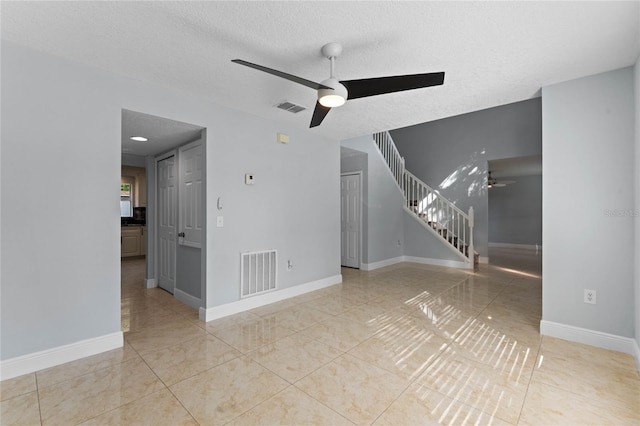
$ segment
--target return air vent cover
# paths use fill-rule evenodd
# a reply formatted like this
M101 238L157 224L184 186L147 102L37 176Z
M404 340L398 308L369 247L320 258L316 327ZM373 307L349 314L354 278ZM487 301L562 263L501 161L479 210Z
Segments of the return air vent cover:
M289 112L296 113L300 112L306 109L305 107L298 105L288 101L284 101L277 105L276 104L277 108L282 109Z
M267 250L265 251L249 252L241 253L241 298L251 296L276 289L277 285L277 250Z

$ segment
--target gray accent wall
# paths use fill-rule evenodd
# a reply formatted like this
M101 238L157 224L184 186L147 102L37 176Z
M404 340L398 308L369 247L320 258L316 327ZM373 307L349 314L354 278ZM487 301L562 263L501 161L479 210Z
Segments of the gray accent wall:
M541 131L541 100L536 98L528 100L417 125L390 131L399 152L405 159L406 169L455 203L457 207L466 212L473 205L475 212L475 227L474 238L475 250L482 256L488 256L488 198L486 185L488 160L538 155L542 154Z
M517 244L526 245L542 245L542 175L530 176L500 177L502 181L512 180L516 182L502 187L494 187L488 190L489 234L489 243Z
M543 140L543 272L543 320L626 337L634 337L634 264L638 262L634 255L634 181L634 109L633 68L625 68L542 88ZM583 303L583 289L597 290L597 305Z
M120 222L118 205L121 156L121 112L123 108L207 127L206 286L201 295L207 308L239 300L240 252L276 248L279 255L279 289L340 276L339 198L340 142L324 138L307 129L305 124L293 127L222 107L208 100L102 71L2 41L2 93L1 222L1 360L5 360L120 332ZM278 131L290 135L289 145L275 143ZM244 184L244 173L254 173L257 183L251 187ZM215 227L217 215L225 215L224 228ZM218 196L223 200L223 210L215 208ZM294 270L286 272L286 260L293 262ZM74 196L66 196L71 185Z
M367 154L367 160L366 179L367 196L363 195L363 211L366 211L367 220L366 227L362 226L367 236L366 243L366 249L363 248L363 263L370 264L395 258L403 255L403 196L374 144L372 135L342 141L341 145ZM342 169L342 172L355 170Z

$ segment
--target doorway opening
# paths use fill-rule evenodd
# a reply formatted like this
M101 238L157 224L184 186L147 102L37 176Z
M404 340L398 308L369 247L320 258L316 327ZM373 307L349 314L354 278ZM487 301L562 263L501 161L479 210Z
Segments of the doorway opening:
M362 230L362 172L341 173L341 265L347 267L359 269L361 264Z
M542 156L527 156L492 160L487 162L488 180L488 235L489 263L494 266L513 271L522 275L537 278L542 277Z
M123 201L133 203L131 216L124 218L121 212L121 280L123 304L123 329L125 332L125 316L129 316L136 309L130 305L149 303L144 297L153 294L167 302L186 305L197 312L205 299L205 262L206 172L206 131L204 127L139 112L122 109L122 167L124 171L122 179L136 171L140 177L135 185L124 188L131 190ZM139 229L138 256L126 257L135 244L131 236L125 240L124 233L133 234L135 228ZM163 194L161 187L162 177L170 162L173 183ZM166 236L167 228L162 226L170 221L172 235ZM167 194L175 201L167 205ZM172 277L169 284L161 278Z

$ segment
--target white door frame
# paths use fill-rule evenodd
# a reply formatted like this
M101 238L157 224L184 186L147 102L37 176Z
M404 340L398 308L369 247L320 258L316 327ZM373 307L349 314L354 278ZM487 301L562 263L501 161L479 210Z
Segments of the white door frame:
M357 171L355 172L345 172L340 174L340 177L352 175L357 175L359 180L358 190L359 204L359 212L358 219L359 223L358 238L358 269L360 269L362 265L362 241L363 219L363 210L362 206L363 204L362 200L363 192L362 184L363 180L363 171ZM341 253L341 259L342 257L342 251ZM342 204L341 207L342 210Z
M160 282L159 247L160 243L159 232L159 204L158 189L159 185L158 174L158 163L173 156L176 160L175 164L176 170L176 176L178 176L179 170L178 154L177 149L173 149L155 157L154 184L154 190L155 194L154 198L155 202L154 213L154 228L155 241L154 260L154 275L156 280L155 285L160 288ZM178 226L177 219L178 221L178 211L176 211L176 232L178 232L177 228ZM177 245L178 237L177 234L175 239L176 249L176 255L177 253ZM179 208L178 204L178 200L176 200L176 208ZM174 263L174 271L178 267ZM175 281L174 283L174 293L175 291ZM177 262L176 258L173 262Z

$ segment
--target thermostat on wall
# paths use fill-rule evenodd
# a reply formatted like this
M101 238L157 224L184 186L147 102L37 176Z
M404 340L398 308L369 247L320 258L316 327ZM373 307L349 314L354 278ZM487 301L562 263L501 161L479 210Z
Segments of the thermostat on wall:
M289 137L287 134L281 133L277 133L277 141L282 144L288 144L289 142Z
M253 185L254 183L254 175L252 174L245 174L245 184L249 185Z

